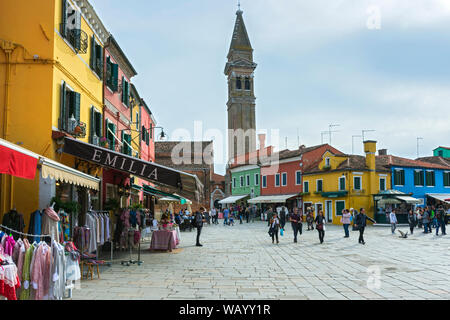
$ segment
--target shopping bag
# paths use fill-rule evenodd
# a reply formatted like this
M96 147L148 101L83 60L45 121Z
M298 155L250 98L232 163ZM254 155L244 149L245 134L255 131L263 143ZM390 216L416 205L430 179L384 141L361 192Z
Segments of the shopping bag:
M283 236L284 234L284 230L282 227L280 230L280 235Z

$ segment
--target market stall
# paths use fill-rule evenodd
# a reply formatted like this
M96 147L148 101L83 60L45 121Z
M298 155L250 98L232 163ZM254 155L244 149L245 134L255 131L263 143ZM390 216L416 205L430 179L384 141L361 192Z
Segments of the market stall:
M390 224L389 215L391 211L396 208L396 215L399 224L408 223L408 214L409 210L414 210L416 205L420 204L420 200L413 197L397 190L387 190L372 196L374 197L375 209L375 220L380 224Z

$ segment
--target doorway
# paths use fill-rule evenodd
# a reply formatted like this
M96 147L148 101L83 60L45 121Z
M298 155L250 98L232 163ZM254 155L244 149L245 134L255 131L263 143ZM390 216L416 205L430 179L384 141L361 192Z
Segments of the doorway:
M332 204L332 200L326 200L325 203L325 214L327 221L328 222L332 222L333 217Z

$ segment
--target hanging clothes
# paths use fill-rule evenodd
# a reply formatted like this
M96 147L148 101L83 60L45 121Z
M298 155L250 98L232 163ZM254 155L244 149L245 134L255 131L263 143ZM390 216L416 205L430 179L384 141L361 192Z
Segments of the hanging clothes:
M62 237L61 237L63 241L61 241L59 242L69 241L70 237L70 222L69 215L63 211L62 210L59 214L60 218L60 222Z
M17 267L13 262L11 256L4 255L0 255L0 260L5 265L0 266L0 295L5 297L9 300L17 300L16 290L20 288L20 283L19 278L17 272Z
M48 246L45 242L41 242L39 246L35 253L35 258L33 267L31 270L31 282L32 286L35 291L35 300L47 300L48 298L50 286L50 273L52 266L52 248Z
M90 235L89 238L89 242L87 245L87 251L90 253L95 252L97 249L97 220L92 214L88 213L87 215L86 213L86 227L89 228Z
M35 249L34 244L30 245L28 249L26 250L22 272L22 277L23 287L20 293L20 300L29 300L30 296L30 282L31 276L30 271L31 263L33 255Z
M30 220L28 229L28 233L30 234L37 235L41 235L42 221L42 212L38 210L32 213L30 217ZM30 240L32 242L39 242L41 238L37 237L31 237Z
M25 227L24 218L23 220L23 215L15 210L11 210L3 216L2 224L6 227L10 228L19 232L23 232ZM12 235L15 241L16 240L21 236L18 233L12 232Z
M42 217L42 234L46 235L50 235L52 239L59 239L58 223L60 219L57 213L50 207L49 207L44 210L44 213Z
M66 281L66 259L64 247L56 241L52 241L52 250L53 256L51 274L52 275L51 280L50 288L49 299L54 300L62 300L64 296L65 287Z

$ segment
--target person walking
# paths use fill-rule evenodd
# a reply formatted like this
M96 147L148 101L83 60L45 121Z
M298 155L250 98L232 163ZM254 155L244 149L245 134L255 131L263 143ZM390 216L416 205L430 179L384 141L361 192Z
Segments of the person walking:
M436 210L434 206L431 207L430 216L430 224L431 222L430 232L432 232L431 229L431 227L436 228L437 226Z
M298 210L294 210L294 213L290 216L290 220L294 235L294 243L297 243L297 235L300 230L300 234L301 232L301 226L302 224L301 219L301 215L296 211Z
M315 221L316 225L316 229L318 230L319 238L321 244L323 243L325 234L325 218L322 210L319 210L319 213L314 221Z
M392 234L396 233L395 232L397 223L398 223L396 215L396 211L397 210L393 209L389 216L391 227Z
M196 246L202 246L204 245L200 244L200 239L201 231L203 226L203 222L205 222L204 214L205 210L202 206L195 214L194 221L195 221L195 225L197 229L197 235L196 242Z
M359 213L356 215L355 220L354 226L360 233L359 240L358 240L360 244L365 244L364 237L363 238L365 228L367 224L367 220L369 220L376 224L376 221L366 215L365 210L364 208L361 208Z
M224 226L227 225L228 225L228 221L229 215L230 212L228 208L225 208L223 211L224 222Z
M267 212L267 216L268 226L270 226L272 217L273 217L274 213L272 207L269 207L268 211Z
M412 211L414 210L410 210L408 216L408 222L410 229L410 234L412 235L414 231L414 229L417 224L417 216L415 212Z
M245 212L245 208L243 206L238 208L238 212L240 223L241 224L243 224L243 220Z
M429 225L429 214L428 207L426 207L423 213L422 218L423 225L424 229L424 232L422 233L427 233L431 232L431 227Z
M341 222L342 222L344 230L345 235L344 238L349 238L349 227L351 220L350 221L351 216L350 211L347 209L343 209L342 214Z
M211 210L210 214L212 221L213 224L216 224L215 220L217 215L217 212L215 208L213 207Z
M284 227L286 223L286 214L287 216L286 208L283 206L280 212L280 225L281 229L284 229Z
M419 207L418 207L416 211L417 223L419 229L420 227L420 230L423 226L422 219L423 209Z
M437 210L436 213L437 226L436 227L436 236L438 236L439 232L439 228L441 228L441 235L446 235L445 216L446 214L442 205L440 205Z
M307 231L312 230L314 230L313 223L314 220L313 213L309 208L306 216L306 220L308 228Z
M276 237L276 239L277 244L279 243L279 239L278 235L280 224L280 222L276 213L274 213L270 220L270 225L269 234L271 235L272 239L272 243L274 243Z

